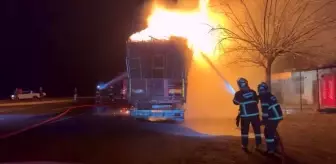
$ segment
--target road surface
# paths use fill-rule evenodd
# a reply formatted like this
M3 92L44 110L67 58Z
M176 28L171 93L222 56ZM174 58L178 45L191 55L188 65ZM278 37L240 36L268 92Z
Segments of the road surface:
M249 154L244 153L240 149L240 138L231 136L216 136L200 133L182 124L166 123L153 123L136 121L129 117L118 115L120 107L84 107L73 110L63 117L58 120L35 128L14 136L0 140L0 163L5 162L50 161L77 163L90 163L99 164L103 163L126 164L212 164L218 163L225 164L243 164L250 163L254 164L267 163L279 163L282 161L278 158L267 158L256 152ZM0 121L1 135L20 129L55 116L74 104L53 104L34 106L15 107L6 109L0 108L2 121ZM289 153L287 163L308 163L301 155L309 154L316 157L311 160L312 162L321 161L325 163L330 163L335 157L335 153L325 151L326 154L314 154L314 148L310 145L305 145L305 149L300 150L294 149L302 147L298 141L292 141L295 137L286 140L290 146ZM307 152L306 149L313 149ZM250 143L254 143L252 139Z

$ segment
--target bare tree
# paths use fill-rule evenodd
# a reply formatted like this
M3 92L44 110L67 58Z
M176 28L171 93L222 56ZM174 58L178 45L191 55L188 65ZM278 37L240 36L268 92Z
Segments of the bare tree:
M332 17L327 14L326 8L332 5L335 0L254 0L253 5L247 4L247 1L239 0L242 9L232 9L236 6L231 5L226 2L222 2L217 6L224 15L228 23L229 27L225 26L213 27L211 32L220 32L220 44L227 40L231 46L224 46L224 57L234 51L234 63L244 63L265 68L266 77L266 81L270 86L272 66L275 60L281 57L292 58L298 57L313 61L320 61L331 55L329 50L327 54L325 43L317 40L322 37L329 37L330 35L323 36L326 31L332 30L336 26L336 22Z

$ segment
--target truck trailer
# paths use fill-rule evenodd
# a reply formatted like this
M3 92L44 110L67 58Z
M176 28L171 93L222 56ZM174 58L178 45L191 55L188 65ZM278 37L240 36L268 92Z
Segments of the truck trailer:
M179 38L171 38L168 40L158 40L154 39L150 41L128 41L126 47L127 51L126 58L126 62L128 78L127 83L127 97L128 101L132 106L129 113L135 118L153 121L160 120L184 121L184 114L187 97L187 83L188 71L192 58L192 51L187 46L186 40Z

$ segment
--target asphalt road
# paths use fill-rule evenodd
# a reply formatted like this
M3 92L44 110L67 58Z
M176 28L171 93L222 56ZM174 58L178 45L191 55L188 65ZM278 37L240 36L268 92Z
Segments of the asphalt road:
M266 163L270 160L257 153L248 156L240 150L240 145L239 138L221 137L220 138L196 132L179 124L171 123L153 123L136 121L126 115L120 115L120 109L124 106L111 106L107 107L83 107L72 110L66 115L59 119L8 138L0 140L0 162L8 162L47 161L77 163L89 163L98 164L103 163L126 164L154 164L158 163L162 164L199 163L247 163ZM81 104L62 103L64 104L51 104L43 105L0 108L0 136L25 127L30 126L56 116L70 107ZM279 159L272 159L274 163L279 162ZM223 155L228 157L223 158Z
M4 99L0 100L0 104L8 103L12 103L25 102L39 102L43 101L58 100L68 100L70 99L71 101L72 97L64 98L52 98L46 97L41 100L40 99L34 100L29 99L25 100L12 100L8 98L9 99Z

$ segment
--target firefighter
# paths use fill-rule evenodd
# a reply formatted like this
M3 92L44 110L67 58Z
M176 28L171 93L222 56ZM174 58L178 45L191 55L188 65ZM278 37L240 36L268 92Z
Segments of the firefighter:
M101 98L100 91L98 88L96 91L96 104L102 103L101 102Z
M277 98L270 92L267 84L263 82L262 83L258 85L258 89L259 97L262 108L262 122L265 127L264 132L267 149L266 154L271 155L275 153L278 142L277 143L276 131L279 123L283 118L283 114L280 106L277 101Z
M18 100L19 89L17 88L16 88L14 93L15 97L15 100Z
M78 97L77 92L77 88L75 86L74 91L74 100L76 103L77 99L77 95Z
M260 122L258 104L258 98L257 93L253 90L249 88L247 80L243 78L239 78L237 82L239 89L240 90L236 92L234 96L233 102L235 105L239 105L239 111L241 130L242 149L247 152L249 127L250 123L251 124L255 134L256 149L258 150L260 148L261 142L261 137Z
M40 98L42 99L44 96L43 92L43 88L41 86L39 89Z

